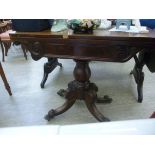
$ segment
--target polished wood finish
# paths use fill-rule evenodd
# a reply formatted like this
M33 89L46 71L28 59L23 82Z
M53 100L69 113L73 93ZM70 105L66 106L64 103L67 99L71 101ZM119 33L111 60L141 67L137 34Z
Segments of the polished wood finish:
M11 97L12 93L10 87L7 80L3 69L1 63L0 64L0 74L5 86L5 87Z
M94 83L90 83L89 79L91 75L91 73L88 63L89 65L89 62L84 60L75 60L76 64L75 68L73 72L75 80L74 80L68 84L68 87L65 94L66 101L63 106L60 107L54 110L55 109L50 110L49 113L44 117L48 120L49 120L55 116L59 115L63 113L71 107L77 99L82 100L84 100L86 104L88 109L93 116L99 121L109 121L109 119L105 117L100 113L95 105L95 103L97 99L97 93L98 89L96 85Z
M44 73L43 78L41 84L40 83L41 88L44 88L45 83L48 77L48 74L52 72L57 66L60 66L62 69L62 64L58 62L57 58L48 58L48 62L44 64Z
M141 52L138 57L138 59L136 55L134 56L135 62L135 66L133 70L132 70L130 74L134 74L133 75L135 79L135 81L137 84L138 99L138 103L139 102L141 103L143 99L143 86L144 76L144 72L142 72L143 68L143 67L145 64L144 60L145 52Z
M76 64L73 74L75 79L68 84L68 90L59 92L62 96L64 95L66 99L64 105L54 110L49 111L48 115L46 117L47 120L49 120L53 117L61 114L70 108L78 98L84 100L86 104L88 109L95 118L100 121L107 121L109 120L100 113L97 109L95 105L95 101L103 101L97 98L97 86L89 81L91 74L89 66L89 61L99 61L118 62L122 63L127 61L134 57L136 63L134 68L132 72L135 78L137 84L138 96L138 102L142 102L143 96L142 89L144 77L144 73L142 71L144 65L146 61L146 54L155 52L155 31L151 30L148 34L136 34L121 32L113 32L101 30L95 30L93 34L85 34L81 35L77 34L76 35L70 30L58 33L54 33L50 31L36 32L31 33L25 32L16 32L10 34L12 41L19 41L30 51L31 55L34 60L38 60L43 57L52 58L67 58L75 60ZM106 100L110 102L113 100L107 96L101 99ZM140 57L135 56L138 52Z

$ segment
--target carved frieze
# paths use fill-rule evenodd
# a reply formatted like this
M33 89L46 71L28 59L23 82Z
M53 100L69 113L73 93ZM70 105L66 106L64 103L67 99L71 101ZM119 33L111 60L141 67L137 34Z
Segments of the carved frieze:
M117 45L101 44L97 44L95 45L87 43L77 44L79 43L74 44L70 44L54 43L47 40L46 42L40 41L32 41L26 42L24 43L31 54L33 59L35 60L39 60L42 57L46 55L51 55L51 57L55 55L60 55L60 57L67 58L71 57L69 58L87 59L91 58L93 60L110 61L121 62L125 62L132 58L135 54L141 51L145 50L143 47L131 45L124 45L115 44ZM45 48L44 47L48 48L48 50L43 49Z
M31 54L32 58L37 61L38 60L42 57L43 57L44 53L43 52L43 44L37 41L29 41L27 42L22 42L22 43Z

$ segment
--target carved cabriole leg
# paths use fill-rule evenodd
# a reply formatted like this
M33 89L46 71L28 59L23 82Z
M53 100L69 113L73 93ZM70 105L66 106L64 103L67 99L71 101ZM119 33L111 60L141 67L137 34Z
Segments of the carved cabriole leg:
M44 64L44 73L42 81L40 85L41 85L41 88L44 88L45 83L48 77L49 72L50 73L58 66L62 67L62 64L58 62L57 58L48 58L48 62Z
M134 69L131 71L131 75L132 73L135 79L135 81L137 84L138 100L139 103L141 103L143 99L143 86L144 76L144 72L142 72L142 71L144 64L144 54L145 54L144 52L140 52L138 56L138 59L136 55L134 57L135 61L135 64Z
M32 41L28 42L25 42L21 43L23 48L23 50L29 50L31 54L33 60L37 61L38 60L42 58L44 54L43 53L44 49L44 45L43 47L42 44L38 41L33 42L35 41L30 42ZM57 58L48 58L48 62L44 64L44 73L43 78L40 85L42 89L43 88L44 88L45 83L48 77L49 72L50 73L58 66L62 67L62 64L58 62Z
M91 72L88 63L88 61L76 60L76 64L73 74L74 72L74 76L75 80L71 81L68 85L68 89L65 91L64 95L66 99L66 101L64 105L54 110L53 109L49 111L47 115L46 114L45 119L49 120L55 116L63 113L69 109L74 103L77 99L84 100L86 104L88 109L93 116L98 120L102 122L105 121L109 121L109 119L105 117L100 113L95 105L95 103L97 100L97 93L98 89L96 85L94 83L90 83L89 79L91 75Z
M59 107L56 109L51 109L45 117L46 120L50 121L50 119L51 119L55 116L59 115L65 112L70 108L71 108L74 103L75 103L76 99L67 99L65 103L60 107Z
M89 111L98 121L102 122L106 121L110 121L110 120L102 115L98 110L95 104L94 105L95 102L97 97L96 92L97 91L92 90L88 92L85 92L85 98L84 99L87 107Z
M66 97L65 95L66 100L64 104L61 106L55 109L51 109L48 113L44 118L48 121L49 121L56 116L61 114L65 112L72 107L72 106L75 102L77 98L77 93L74 91L75 92L69 91L69 88L67 92L66 93Z

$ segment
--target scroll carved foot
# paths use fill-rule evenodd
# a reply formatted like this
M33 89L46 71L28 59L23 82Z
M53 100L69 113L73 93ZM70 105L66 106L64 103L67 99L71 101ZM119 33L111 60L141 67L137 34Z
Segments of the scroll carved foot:
M97 97L95 102L98 103L103 103L108 104L112 102L112 98L111 98L107 95L103 96L105 97ZM64 97L66 96L67 90L63 89L60 89L57 93L59 96ZM90 89L94 89L97 93L98 89L97 86L93 83L90 83L90 84L92 88Z
M56 111L52 109L48 112L47 116L46 114L44 118L48 121L50 121L53 117L54 119L55 112Z
M74 104L76 100L75 98L71 99L67 99L65 103L61 106L56 109L51 109L48 113L44 118L49 121L56 116L61 114L65 112L72 107L73 103Z
M57 93L59 96L64 97L66 96L67 91L64 89L60 89Z

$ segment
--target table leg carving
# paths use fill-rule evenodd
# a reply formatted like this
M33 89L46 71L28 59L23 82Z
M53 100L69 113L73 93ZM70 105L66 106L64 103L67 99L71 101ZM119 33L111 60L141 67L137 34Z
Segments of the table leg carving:
M90 91L85 93L85 98L84 99L87 107L89 111L98 121L102 122L106 121L110 121L110 120L101 114L97 108L95 104L95 103L97 96L96 91L92 90Z
M48 77L49 72L50 73L58 66L62 67L62 64L58 62L57 58L48 58L48 62L44 64L44 73L43 78L40 85L41 85L41 88L44 88L45 83Z
M88 61L76 60L76 64L73 74L74 72L74 76L75 80L71 81L68 85L68 86L67 90L61 89L58 93L59 95L64 97L66 98L66 102L60 107L54 110L53 109L49 111L47 115L45 117L46 120L49 120L55 116L63 113L69 109L75 102L77 99L82 100L84 100L86 104L88 109L93 116L99 121L101 122L105 121L109 121L109 119L103 116L99 111L95 105L95 102L99 100L97 96L97 92L98 90L97 86L93 83L90 83L89 79L91 75L91 72L88 63ZM111 103L112 99L108 97L104 97L104 101L108 102L110 101Z
M97 95L95 102L97 103L101 103L108 104L112 102L112 97L111 99L108 95L104 95L104 97L98 97ZM67 90L63 89L60 89L57 93L59 96L64 97L66 96Z
M55 118L53 117L61 114L65 112L72 107L73 104L75 103L76 99L67 99L65 103L60 107L59 107L56 109L51 109L45 117L45 119L49 121L53 118Z
M57 93L59 96L64 97L66 96L66 92L68 92L64 89L60 89Z
M142 72L142 71L144 64L144 54L145 53L141 52L138 57L138 59L136 55L134 57L135 61L135 65L133 70L132 70L130 74L133 74L135 81L137 84L138 99L138 102L141 103L143 99L143 86L144 76L144 72Z
M144 74L141 69L140 69L136 67L135 67L132 73L133 73L135 80L137 84L138 99L138 102L141 103L143 99L143 88Z

